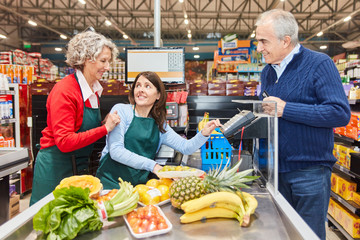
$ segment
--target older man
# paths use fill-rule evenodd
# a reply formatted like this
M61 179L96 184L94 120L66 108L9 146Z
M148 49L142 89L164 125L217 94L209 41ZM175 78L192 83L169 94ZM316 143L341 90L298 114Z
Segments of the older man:
M342 86L339 74L333 62L327 55L304 48L298 41L298 25L292 13L277 9L262 13L256 23L256 38L258 42L257 51L261 52L267 64L261 74L261 90L267 92L270 96L263 99L265 111L271 113L275 112L272 106L265 101L277 101L277 113L279 120L279 191L321 239L326 239L325 224L330 195L330 179L332 167L336 160L332 154L333 146L333 128L346 125L350 118L350 108Z

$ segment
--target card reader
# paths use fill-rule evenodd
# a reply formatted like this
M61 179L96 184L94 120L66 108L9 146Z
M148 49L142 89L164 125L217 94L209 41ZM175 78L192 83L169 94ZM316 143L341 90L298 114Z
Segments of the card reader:
M223 133L226 138L231 137L241 128L249 124L256 118L253 112L246 110L242 110L242 111L234 116L228 121L225 123L221 129Z

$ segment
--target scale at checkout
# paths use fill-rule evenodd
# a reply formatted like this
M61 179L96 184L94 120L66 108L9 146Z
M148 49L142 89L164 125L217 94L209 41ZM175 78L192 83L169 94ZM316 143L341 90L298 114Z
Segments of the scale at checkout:
M162 166L167 165L174 165L176 166L181 165L183 154L177 151L172 148L165 145L161 145L160 149L155 158L155 160L158 164Z

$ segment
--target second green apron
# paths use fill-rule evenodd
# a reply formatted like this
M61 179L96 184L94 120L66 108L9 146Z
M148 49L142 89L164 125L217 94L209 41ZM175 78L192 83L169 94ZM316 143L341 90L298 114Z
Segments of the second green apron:
M124 137L124 143L126 149L137 154L151 159L155 158L159 142L159 129L154 119L150 118L144 118L135 116L135 111L134 113L134 117ZM108 152L101 160L96 176L100 179L104 189L119 189L119 182L118 178L121 177L125 181L132 182L130 183L134 186L141 183L145 183L148 179L149 171L136 169L120 163L112 159ZM136 161L136 159L132 159L132 161Z
M30 201L30 205L35 203L48 194L53 191L63 178L71 176L75 174L88 174L89 162L89 157L92 152L93 146L95 144L91 144L83 148L67 153L61 152L56 145L46 148L40 150L37 155L35 165L31 200ZM86 107L84 102L83 122L80 128L77 132L81 132L101 126L101 116L99 108L90 108Z

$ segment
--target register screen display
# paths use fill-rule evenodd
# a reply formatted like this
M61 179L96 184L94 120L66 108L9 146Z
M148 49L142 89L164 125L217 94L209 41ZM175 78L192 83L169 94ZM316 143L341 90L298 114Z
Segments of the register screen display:
M147 71L151 71L156 72L164 83L185 83L185 53L183 47L179 47L177 48L126 48L126 64L125 68L126 79L126 83L132 83L140 72Z

